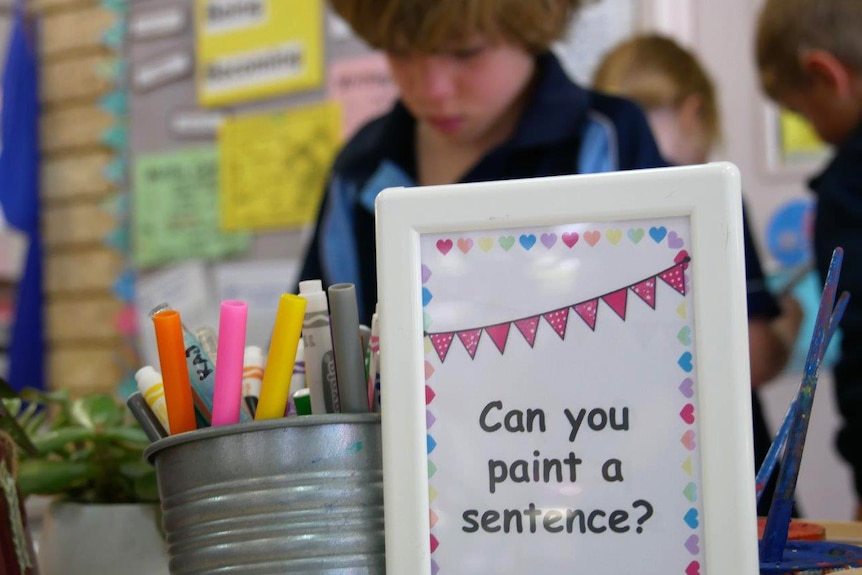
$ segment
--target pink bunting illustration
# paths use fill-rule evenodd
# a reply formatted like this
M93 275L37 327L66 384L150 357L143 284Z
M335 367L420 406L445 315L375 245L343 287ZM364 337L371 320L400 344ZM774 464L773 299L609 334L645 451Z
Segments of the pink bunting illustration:
M628 292L633 292L644 303L652 309L656 310L656 287L658 278L684 297L687 292L685 273L691 259L683 250L675 259L674 265L655 274L631 284L587 300L564 307L513 320L495 324L446 332L426 333L441 362L445 361L456 335L472 360L475 359L482 333L486 333L501 354L505 353L512 324L532 349L541 319L545 321L561 339L564 341L571 309L593 331L595 331L600 300L623 321L627 320Z

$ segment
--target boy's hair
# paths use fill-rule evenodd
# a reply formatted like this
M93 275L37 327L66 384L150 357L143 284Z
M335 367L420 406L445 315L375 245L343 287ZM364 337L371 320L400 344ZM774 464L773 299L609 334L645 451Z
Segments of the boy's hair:
M631 98L648 110L667 106L674 107L682 103L688 96L697 95L702 98L701 119L711 143L719 139L720 125L717 100L713 83L695 56L671 39L660 35L650 34L635 37L621 43L604 56L595 73L593 84L596 90Z
M458 46L468 42L472 34L482 34L494 39L504 39L519 44L532 53L540 53L548 49L552 43L564 37L570 22L581 9L595 0L330 0L330 4L335 12L348 22L357 34L373 47L391 52L411 51L432 52Z
M800 56L808 49L820 49L830 53L848 67L862 72L862 0L767 0L759 15L756 37L756 61L763 90L773 99L779 98L783 92L805 86L808 80L801 66Z

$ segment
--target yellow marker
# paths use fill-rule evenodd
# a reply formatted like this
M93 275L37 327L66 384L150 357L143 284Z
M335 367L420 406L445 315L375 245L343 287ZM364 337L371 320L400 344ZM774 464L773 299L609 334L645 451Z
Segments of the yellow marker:
M170 430L162 378L162 377L153 367L148 365L143 367L136 372L135 376L138 388L146 402L168 434Z
M285 293L280 298L266 363L259 401L255 415L256 420L279 418L284 416L288 398L289 389L304 317L307 300L301 296Z

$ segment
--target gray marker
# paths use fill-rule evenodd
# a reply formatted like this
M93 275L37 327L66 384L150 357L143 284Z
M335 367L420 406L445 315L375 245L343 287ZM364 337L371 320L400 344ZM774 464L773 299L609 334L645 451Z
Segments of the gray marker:
M134 392L127 400L127 405L130 410L149 439L153 442L168 436L166 431L153 412L148 405L140 392Z
M355 286L350 283L338 283L328 288L335 365L342 413L368 413L368 406L365 372L359 330L358 310Z

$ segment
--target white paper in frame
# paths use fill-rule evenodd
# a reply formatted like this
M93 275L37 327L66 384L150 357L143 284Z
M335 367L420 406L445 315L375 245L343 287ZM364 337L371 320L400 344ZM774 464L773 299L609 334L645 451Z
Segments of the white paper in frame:
M583 573L754 575L758 570L740 181L734 165L718 163L701 166L496 182L383 190L376 201L377 255L380 308L386 550L388 573L425 575L569 572L574 564Z

